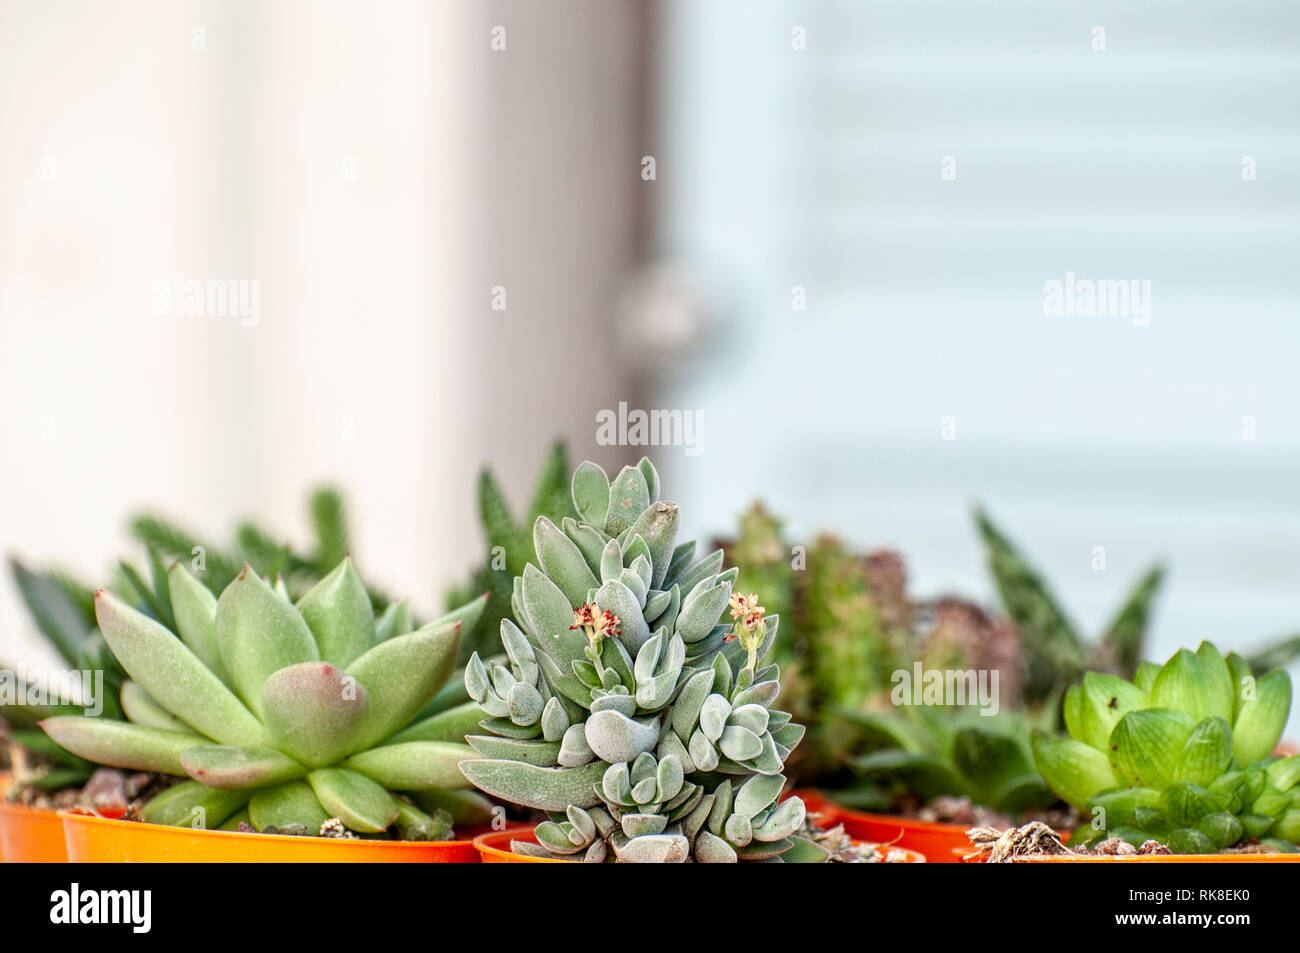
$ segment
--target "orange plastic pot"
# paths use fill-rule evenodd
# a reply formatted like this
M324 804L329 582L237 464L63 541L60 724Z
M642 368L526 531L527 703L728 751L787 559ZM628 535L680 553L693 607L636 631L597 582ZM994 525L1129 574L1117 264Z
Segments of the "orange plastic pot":
M0 855L6 863L68 863L62 820L56 811L34 808L21 805L0 803Z
M1300 854L1215 854L1207 855L1185 854L1159 855L1097 856L1075 855L1060 855L1019 859L1015 863L1126 864L1195 864L1206 863L1215 864L1300 863ZM983 854L973 853L960 858L963 863L984 863Z
M518 827L482 834L473 839L473 846L479 852L481 863L554 863L565 864L573 862L513 853L511 849L511 841L516 840L537 843L533 828Z
M536 857L513 853L510 846L512 840L519 840L537 844L533 829L529 828L520 828L487 833L474 838L474 846L482 853L482 863L573 863L575 862ZM925 863L927 858L915 850L902 849L905 863Z
M478 863L479 856L471 840L417 842L338 839L216 831L117 820L83 813L64 812L59 815L67 847L67 860L76 863L192 863Z

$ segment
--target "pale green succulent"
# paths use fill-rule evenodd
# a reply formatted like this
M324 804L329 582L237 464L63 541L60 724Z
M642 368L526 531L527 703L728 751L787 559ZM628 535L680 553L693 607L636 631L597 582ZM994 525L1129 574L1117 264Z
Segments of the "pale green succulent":
M1142 661L1133 683L1109 674L1089 673L1066 693L1064 708L1068 739L1040 733L1033 739L1034 758L1045 781L1063 799L1091 816L1093 822L1080 828L1071 843L1088 843L1104 837L1118 837L1136 845L1154 839L1181 853L1207 853L1256 838L1291 851L1300 837L1300 756L1272 758L1291 708L1291 680L1280 669L1255 680L1245 659L1232 653L1226 660L1212 644L1204 641L1195 653L1183 648L1162 666Z
M463 734L483 716L473 702L429 715L426 710L456 666L459 628L482 610L483 600L412 632L393 614L376 623L369 594L347 558L293 604L282 584L272 587L247 566L217 598L178 563L169 571L170 608L177 634L104 590L96 594L97 619L104 638L131 680L123 684L121 701L129 722L82 716L57 716L41 722L46 733L65 749L99 764L188 777L146 803L141 812L146 821L175 825L236 828L244 821L254 828L315 834L333 817L349 830L366 836L390 832L410 840L448 837L453 818L483 820L488 804L468 786L457 765L472 750L463 744Z
M518 851L593 861L651 862L826 859L827 851L800 836L806 812L798 797L781 801L783 761L804 735L787 713L771 709L779 691L776 666L758 667L776 636L779 619L731 593L736 570L723 571L721 550L695 559L695 542L677 543L679 507L660 499L658 475L648 459L610 479L589 461L574 472L571 496L581 520L565 519L559 528L542 516L533 528L539 567L530 563L514 581L513 607L518 626L506 619L500 624L506 662L487 665L475 654L466 669L465 687L490 716L482 725L489 733L466 738L483 757L461 763L465 776L489 794L550 814L535 832L540 845L515 842ZM722 621L730 604L735 626Z

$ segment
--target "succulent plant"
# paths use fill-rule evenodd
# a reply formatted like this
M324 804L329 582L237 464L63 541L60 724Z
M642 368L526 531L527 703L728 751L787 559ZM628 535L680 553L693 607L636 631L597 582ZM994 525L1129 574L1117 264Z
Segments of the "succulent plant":
M315 834L336 817L347 830L368 836L391 830L407 840L448 837L453 816L484 808L482 798L469 792L457 765L471 750L462 741L465 731L483 716L472 702L420 718L456 666L460 620L443 618L412 632L392 618L377 625L367 591L348 557L293 604L281 580L273 587L247 565L217 598L179 563L168 572L169 609L177 633L104 590L95 594L96 615L102 634L129 677L120 696L129 722L65 714L44 720L40 726L60 746L97 764L187 777L149 801L141 811L144 820L166 824L235 827L246 821L256 829ZM484 600L453 615L471 622ZM436 812L426 813L401 794L408 794Z
M850 807L887 808L904 796L924 801L945 796L970 798L971 803L1010 815L1046 809L1058 800L1038 774L1031 749L1029 721L1023 712L1004 713L991 717L960 709L922 708L863 714L850 717L875 744L869 753L850 758L853 773L865 781L836 790L835 798Z
M782 536L780 521L757 503L742 515L738 535L724 544L728 563L739 569L738 587L764 592L764 603L780 609L783 636L770 655L783 671L781 705L808 727L808 737L786 767L799 782L832 791L837 801L887 811L900 801L962 795L992 808L1037 807L1054 800L1033 771L1023 719L1007 719L995 730L988 719L956 709L897 709L890 701L894 672L920 661L928 668L1000 669L999 702L1006 709L1019 705L1020 639L1015 627L1005 619L992 617L967 601L951 598L916 603L907 593L907 569L900 555L887 550L863 554L832 534L819 534L806 549L793 548ZM983 761L964 757L977 750L997 754Z
M565 443L557 440L551 447L535 482L533 494L523 521L517 521L493 473L486 467L479 474L477 491L480 520L489 549L484 559L465 583L448 593L447 609L463 604L481 593L488 593L488 603L482 616L475 625L462 631L461 652L463 664L474 651L485 657L500 653L498 630L502 619L512 618L512 580L523 573L526 564L537 559L530 527L542 515L556 525L577 516L570 496L568 482L570 470Z
M1115 836L1136 846L1154 839L1181 853L1208 853L1254 837L1293 851L1300 834L1300 757L1272 758L1290 711L1292 681L1281 669L1255 680L1245 660L1234 652L1225 659L1214 645L1203 641L1196 652L1182 649L1161 666L1142 661L1132 682L1112 675L1090 672L1065 695L1064 712L1068 738L1038 733L1033 738L1035 761L1046 783L1067 802L1093 815L1093 823L1080 829L1071 843L1084 843Z
M174 631L167 562L176 559L195 568L198 577L216 596L230 583L245 560L262 574L287 579L288 588L300 592L317 582L346 555L348 534L342 496L328 486L313 492L308 503L316 540L311 554L298 554L249 521L237 527L235 549L230 552L203 542L169 521L154 515L140 515L130 522L131 533L146 546L148 572L142 572L125 560L118 561L110 587L134 608ZM95 616L95 591L61 568L35 570L11 556L11 574L38 632L71 670L103 672L102 718L124 719L119 700L125 674L102 637ZM88 779L95 766L62 750L34 726L39 719L82 711L82 707L56 695L45 704L12 704L0 700L0 716L8 742L24 749L21 785L44 790L78 786ZM390 613L411 621L408 608L390 606ZM389 603L381 593L370 593L377 608ZM15 695L29 699L33 694L29 685Z
M516 841L515 850L588 861L648 862L827 859L826 849L800 836L806 812L799 798L781 799L783 761L804 734L787 713L773 708L779 691L777 667L760 664L776 637L779 622L751 598L732 593L736 570L723 571L721 550L695 559L695 542L676 543L680 516L677 504L660 500L659 477L648 458L610 478L596 464L583 463L572 476L572 498L579 519L537 519L532 532L539 565L528 563L513 584L514 617L499 624L506 661L490 664L472 655L464 677L469 694L489 715L482 725L490 733L465 739L483 756L460 765L466 776L484 792L549 814L536 830L537 846Z

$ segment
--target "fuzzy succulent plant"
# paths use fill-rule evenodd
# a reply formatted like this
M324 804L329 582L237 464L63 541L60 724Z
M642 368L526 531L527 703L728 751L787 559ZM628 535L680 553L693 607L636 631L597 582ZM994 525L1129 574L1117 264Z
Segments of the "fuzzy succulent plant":
M412 632L390 615L376 624L369 594L348 557L293 604L282 582L272 586L246 565L217 598L179 563L168 572L169 608L176 632L103 589L95 595L96 616L104 638L128 676L120 698L129 722L65 714L43 720L41 727L60 746L97 764L187 777L149 801L142 809L144 820L166 824L234 828L245 822L257 829L316 834L334 818L351 832L369 836L389 832L408 840L449 837L451 821L485 806L480 796L469 791L457 763L473 751L463 744L464 732L483 716L472 702L430 714L426 710L456 666L460 619L472 621L485 600Z
M1108 674L1089 673L1065 695L1064 711L1068 738L1037 733L1032 743L1037 766L1048 785L1067 802L1091 814L1092 823L1080 829L1071 843L1086 843L1113 836L1137 845L1154 839L1181 853L1209 853L1255 838L1292 851L1300 837L1300 756L1272 758L1291 708L1291 680L1281 669L1255 680L1244 658L1232 653L1225 659L1214 645L1204 641L1195 653L1183 648L1162 666L1141 662L1133 682Z
M787 713L773 709L779 690L777 667L761 664L776 637L779 619L732 590L737 571L724 569L720 549L696 559L694 542L676 543L680 516L677 505L660 499L659 476L647 458L611 479L589 461L576 469L570 485L578 519L564 519L560 526L541 516L532 527L538 565L529 563L513 583L514 622L503 618L500 628L506 661L489 664L473 655L464 674L469 695L488 713L483 734L465 739L483 756L460 765L466 776L484 792L549 814L536 831L537 845L515 842L518 851L585 861L657 862L826 859L827 851L802 836L806 809L798 798L781 799L783 761L804 735Z

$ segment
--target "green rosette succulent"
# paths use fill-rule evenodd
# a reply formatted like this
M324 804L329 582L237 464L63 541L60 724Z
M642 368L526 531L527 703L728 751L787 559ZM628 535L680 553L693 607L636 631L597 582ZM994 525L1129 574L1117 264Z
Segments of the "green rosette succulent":
M484 757L462 762L463 773L484 792L549 814L536 831L538 845L515 841L515 851L592 862L705 862L826 860L827 850L800 836L806 815L799 798L781 799L784 760L804 734L786 712L773 709L779 690L777 667L760 665L777 635L778 617L764 618L761 605L732 592L736 569L724 571L721 549L695 559L695 542L676 543L680 513L675 503L660 500L659 478L649 459L610 478L595 463L583 463L572 476L572 498L580 519L537 519L532 532L539 565L528 564L513 585L514 617L500 622L505 661L488 665L475 654L465 670L466 689L488 714L483 734L465 739Z
M281 581L272 587L247 565L217 598L179 563L168 571L169 608L176 632L106 591L95 593L99 630L130 679L122 685L121 700L128 722L67 714L45 719L40 727L63 748L101 765L186 777L145 804L140 813L147 822L237 830L245 822L257 830L317 834L329 820L365 837L390 833L407 840L448 838L454 819L482 820L488 808L485 799L470 790L457 764L474 751L463 743L464 733L484 716L472 702L431 713L427 709L456 667L460 626L482 610L483 600L412 632L390 615L376 624L369 595L349 558L344 560L293 604Z
M1300 757L1272 757L1291 709L1291 678L1279 669L1255 680L1245 659L1233 653L1225 659L1214 645L1204 641L1195 653L1183 648L1162 666L1141 662L1133 682L1092 671L1066 693L1063 712L1069 737L1035 734L1033 748L1038 769L1050 787L1064 800L1092 816L1092 823L1078 830L1071 843L1087 843L1115 836L1136 845L1154 839L1181 853L1211 853L1254 838L1291 852L1300 838Z

